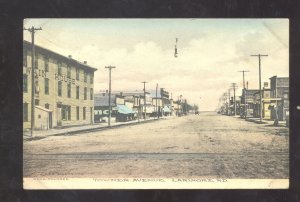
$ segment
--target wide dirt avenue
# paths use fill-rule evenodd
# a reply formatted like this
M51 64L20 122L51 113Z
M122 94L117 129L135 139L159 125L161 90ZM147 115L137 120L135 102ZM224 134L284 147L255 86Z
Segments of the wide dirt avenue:
M276 127L265 124L258 124L234 117L220 115L215 112L201 112L200 115L191 115L180 117L172 117L139 124L86 133L70 135L53 136L38 140L24 141L24 177L91 177L124 178L140 177L145 178L155 178L160 177L165 178L180 177L187 178L202 177L225 178L288 178L289 174L289 158L288 154L289 146L289 129L284 127Z

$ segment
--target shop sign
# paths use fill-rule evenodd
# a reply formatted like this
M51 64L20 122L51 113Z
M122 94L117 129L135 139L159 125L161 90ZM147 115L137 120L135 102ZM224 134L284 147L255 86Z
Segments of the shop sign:
M71 78L68 78L68 77L64 75L59 75L57 72L55 75L55 80L62 81L73 84L74 86L75 84L75 79Z

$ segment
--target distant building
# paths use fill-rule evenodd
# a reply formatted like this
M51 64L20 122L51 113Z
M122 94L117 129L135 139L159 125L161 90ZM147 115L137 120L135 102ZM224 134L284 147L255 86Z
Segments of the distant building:
M85 62L81 62L74 60L71 56L67 57L42 47L35 45L35 67L34 71L35 77L35 95L34 99L35 105L35 125L35 129L47 129L55 127L89 124L93 124L94 90L94 73L97 69L90 66ZM23 128L27 129L31 127L31 80L32 82L31 74L32 68L31 59L32 51L31 43L23 40Z
M94 121L97 122L106 122L108 118L109 114L109 110L111 110L111 117L113 122L115 121L119 122L120 121L126 121L134 119L134 115L137 114L133 111L132 106L133 108L133 103L128 101L125 101L125 99L122 93L111 93L111 98L110 103L111 109L109 109L109 96L108 92L104 92L102 93L96 93L95 95L94 108Z
M287 77L280 77L274 76L270 78L270 89L271 93L270 95L273 100L275 102L274 106L276 106L278 111L278 117L280 121L286 120L285 119L289 112L289 78ZM275 115L275 111L273 110L272 109L271 118L272 119L274 119Z

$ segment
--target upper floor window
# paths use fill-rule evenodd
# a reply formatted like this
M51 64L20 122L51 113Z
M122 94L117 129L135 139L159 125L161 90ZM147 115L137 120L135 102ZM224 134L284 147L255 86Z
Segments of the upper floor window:
M35 68L38 69L38 54L35 54L35 61L34 59L35 64Z
M27 92L28 90L28 78L27 74L24 74L23 77L23 92Z
M90 100L93 100L93 88L90 88Z
M87 87L85 87L84 90L84 100L88 99L87 98Z
M67 78L71 78L71 66L68 65L67 68Z
M79 75L80 71L77 67L76 69L76 80L79 80Z
M84 82L87 82L87 73L88 72L84 71Z
M76 99L79 99L79 86L76 86Z
M90 83L93 84L94 80L94 75L92 74L90 74Z
M62 82L60 81L58 81L58 96L61 96L62 94Z
M62 67L61 63L59 63L57 64L58 70L58 75L62 75Z
M68 83L67 86L67 94L68 98L71 98L71 83Z
M48 95L49 93L49 79L47 78L46 77L44 81L45 83L44 82L45 90L45 94Z
M27 50L24 50L23 53L23 66L26 67L27 67Z
M49 58L48 57L44 57L44 66L45 72L49 72Z
M27 122L28 120L28 103L23 103L23 122Z

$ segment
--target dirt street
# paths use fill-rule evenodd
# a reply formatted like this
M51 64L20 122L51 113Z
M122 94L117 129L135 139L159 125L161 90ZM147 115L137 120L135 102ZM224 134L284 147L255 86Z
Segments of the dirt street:
M160 177L166 178L173 177L210 177L233 178L289 178L289 158L288 154L289 142L288 129L283 127L276 127L248 122L242 119L220 115L213 112L203 112L198 115L191 115L183 117L172 117L167 119L101 131L67 136L52 136L44 139L31 141L24 141L24 177L60 176L75 177Z

